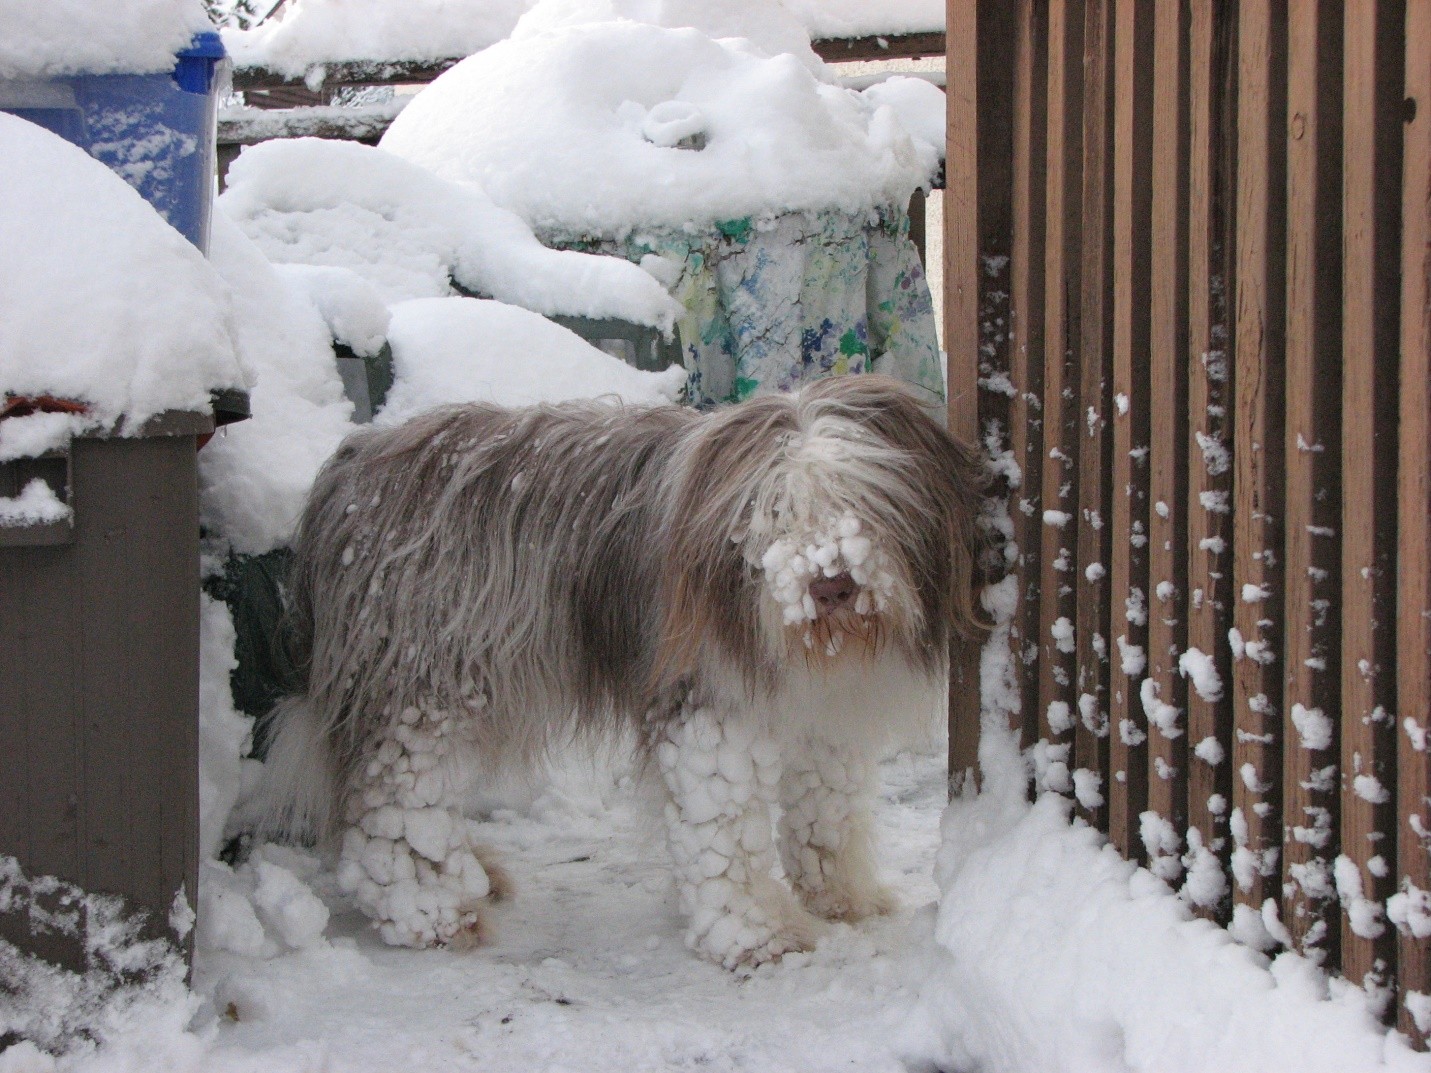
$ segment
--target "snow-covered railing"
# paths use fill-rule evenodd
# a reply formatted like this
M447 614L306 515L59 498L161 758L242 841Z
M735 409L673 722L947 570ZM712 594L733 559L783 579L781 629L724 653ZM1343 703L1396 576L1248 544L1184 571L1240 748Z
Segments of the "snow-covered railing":
M354 86L426 84L457 63L463 57L451 57L427 61L380 60L357 60L314 65L301 76L290 75L264 67L237 66L233 74L233 88L237 91L264 91L287 87L304 87L314 92ZM925 58L943 56L945 49L945 34L940 31L833 39L819 39L812 42L813 51L828 62Z
M1103 0L949 1L948 314L952 425L986 440L1010 486L1008 527L1017 552L1008 686L1040 792L1066 792L1119 849L1180 890L1190 906L1261 948L1293 947L1392 997L1386 1012L1423 1047L1431 1024L1431 796L1431 572L1431 388L1431 6L1422 3L1298 4ZM979 690L956 689L951 720L956 771L976 763ZM1009 697L985 655L985 704Z

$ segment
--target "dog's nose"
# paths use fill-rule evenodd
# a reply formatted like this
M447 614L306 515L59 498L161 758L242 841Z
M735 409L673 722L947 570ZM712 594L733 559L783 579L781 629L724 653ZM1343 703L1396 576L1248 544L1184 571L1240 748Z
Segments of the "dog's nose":
M843 572L832 577L820 577L809 584L809 593L815 604L817 616L824 616L853 605L860 588L848 572Z

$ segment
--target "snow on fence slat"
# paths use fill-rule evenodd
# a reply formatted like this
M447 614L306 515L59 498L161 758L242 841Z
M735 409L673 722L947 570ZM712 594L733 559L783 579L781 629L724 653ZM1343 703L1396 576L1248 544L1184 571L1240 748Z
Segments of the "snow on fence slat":
M1043 440L1044 296L1045 181L1046 161L1048 11L1042 0L1018 0L1013 101L1012 257L1010 269L1010 381L1013 391L1009 406L1010 451L1020 470L1020 483L1009 509L1018 553L1020 606L1010 634L1022 697L1034 697L1037 665L1030 656L1039 646L1040 552L1043 502L1040 479ZM1038 740L1038 712L1034 704L1025 704L1022 725L1024 741Z
M1195 840L1200 882L1185 887L1196 910L1217 919L1223 910L1232 840L1229 829L1232 772L1227 744L1232 739L1231 654L1227 640L1232 614L1231 513L1226 507L1231 495L1232 411L1227 359L1231 262L1233 108L1234 24L1220 15L1215 0L1192 0L1189 37L1189 335L1186 355L1189 419L1186 441L1190 458L1205 460L1189 466L1186 504L1188 523L1188 649L1204 659L1202 681L1186 692L1189 759L1189 844Z
M1269 900L1275 908L1280 886L1280 642L1282 499L1280 483L1283 381L1285 226L1286 24L1274 17L1274 0L1247 0L1239 6L1236 274L1233 379L1233 399L1236 449L1233 458L1233 708L1235 736L1228 750L1233 766L1232 829L1235 918L1239 910L1259 915Z
M1186 379L1182 371L1186 342L1186 187L1185 59L1181 2L1157 3L1154 32L1154 79L1152 187L1152 242L1157 254L1151 261L1150 400L1148 548L1147 633L1147 675L1140 689L1139 703L1154 728L1149 728L1149 808L1161 822L1149 822L1144 833L1145 848L1155 873L1172 884L1179 880L1186 822L1187 753L1185 681L1178 672L1178 655L1185 648L1186 520L1179 493L1187 484L1187 452L1182 430L1186 423Z
M1283 921L1299 950L1334 950L1340 935L1332 884L1331 821L1336 814L1336 786L1320 774L1337 761L1335 726L1325 713L1325 698L1337 694L1339 666L1327 657L1338 649L1339 602L1336 598L1339 569L1338 453L1325 440L1341 422L1337 375L1340 319L1340 182L1336 164L1341 134L1340 56L1341 32L1340 5L1321 0L1294 0L1290 8L1288 53L1287 412L1283 452L1286 486L1286 626L1283 668L1284 814L1290 836L1282 853Z
M1041 515L1038 710L1041 737L1064 756L1052 756L1048 770L1057 789L1072 790L1068 765L1076 709L1073 623L1075 590L1072 581L1076 529L1069 529L1077 510L1078 413L1075 402L1081 256L1081 188L1083 4L1077 0L1052 0L1049 7L1048 96L1044 333L1043 457L1041 461L1042 510Z
M1118 0L1115 29L1113 314L1111 503L1108 520L1109 544L1108 628L1110 784L1109 835L1122 854L1138 861L1144 856L1139 819L1147 807L1148 769L1146 735L1139 727L1139 683L1146 664L1147 639L1146 616L1129 614L1130 596L1148 591L1146 539L1134 541L1134 521L1145 535L1148 503L1148 472L1144 455L1133 455L1149 442L1149 296L1151 241L1151 188L1145 177L1150 173L1153 147L1152 86L1153 10L1143 0Z
M1398 885L1407 909L1417 908L1417 894L1431 890L1431 860L1424 841L1431 828L1431 755L1426 748L1429 729L1427 698L1431 696L1431 46L1431 3L1407 5L1405 98L1417 103L1415 115L1407 116L1403 149L1400 411L1397 684L1398 823L1396 828ZM1406 913L1399 925L1398 960L1404 992L1431 992L1431 965L1428 961L1427 905L1419 903L1420 914ZM1398 1027L1413 1036L1417 1027L1405 1001L1398 1008Z
M1078 447L1077 514L1064 533L1076 544L1075 569L1066 580L1074 595L1074 790L1080 813L1092 823L1106 828L1108 749L1108 691L1106 573L1110 532L1104 524L1110 513L1111 437L1106 431L1111 404L1112 319L1111 202L1113 173L1110 155L1113 93L1113 0L1086 0L1084 32L1082 211L1082 274L1076 419Z
M986 351L979 426L1002 430L1023 479L1009 503L1021 577L1014 639L1025 737L1040 790L1068 793L1127 857L1144 858L1198 910L1264 950L1288 945L1394 997L1385 1011L1423 1048L1431 1025L1431 750L1431 487L1431 5L1398 1L1263 0L1150 2L1146 0L950 0L950 23L979 40L959 47L984 65L958 106L951 81L951 175L964 123L1010 127L1007 140L983 136L960 202L951 179L948 249L957 250L961 214L978 224L979 258L1012 256L992 285L1010 290L1008 354ZM976 339L988 303L949 307L951 366L968 361L957 340ZM1081 720L1107 711L1110 734L1102 743Z
M1344 242L1342 367L1343 455L1341 708L1341 852L1336 869L1337 889L1348 911L1342 925L1342 966L1349 979L1385 978L1394 945L1380 915L1395 882L1387 863L1394 858L1395 823L1390 788L1394 771L1394 664L1395 364L1381 360L1397 348L1398 273L1397 230L1400 202L1400 108L1404 54L1394 43L1402 28L1391 20L1401 5L1371 1L1345 8L1343 203Z

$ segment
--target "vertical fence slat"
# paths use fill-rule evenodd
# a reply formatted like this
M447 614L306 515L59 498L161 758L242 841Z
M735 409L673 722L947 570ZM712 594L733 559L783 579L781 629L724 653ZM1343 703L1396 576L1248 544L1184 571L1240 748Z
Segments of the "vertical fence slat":
M1186 424L1186 232L1184 224L1187 196L1185 83L1186 79L1182 2L1164 0L1157 5L1154 33L1155 54L1152 183L1152 241L1158 255L1153 258L1150 297L1150 393L1148 554L1150 590L1147 594L1148 668L1140 699L1148 717L1149 787L1147 808L1161 820L1145 835L1151 868L1162 878L1173 883L1181 873L1181 843L1186 821L1187 753L1185 685L1177 661L1185 645L1186 519L1182 499L1187 477Z
M1341 854L1345 861L1337 883L1343 901L1342 968L1350 980L1387 979L1395 946L1377 915L1392 886L1388 859L1394 859L1395 818L1388 789L1394 772L1393 659L1396 377L1394 364L1383 359L1397 347L1396 230L1400 207L1401 72L1404 56L1391 43L1401 33L1400 5L1382 0L1358 0L1345 6L1343 218L1344 240L1342 610Z
M1129 601L1135 591L1134 606L1144 603L1147 586L1146 530L1148 505L1146 456L1132 454L1148 443L1148 290L1151 271L1150 223L1151 187L1144 179L1152 168L1152 0L1118 0L1115 45L1114 228L1114 323L1112 441L1112 488L1109 581L1110 740L1109 832L1112 842L1126 858L1142 859L1139 819L1147 804L1148 777L1146 731L1138 700L1138 680L1146 663L1146 615L1128 614ZM1142 530L1135 543L1134 521Z
M1398 789L1397 873L1404 890L1431 891L1431 858L1428 854L1428 834L1431 828L1431 756L1426 747L1431 726L1431 4L1416 3L1406 6L1405 95L1409 101L1403 146L1401 290L1397 664L1397 717L1404 732L1397 735ZM1405 1000L1410 995L1431 996L1431 961L1427 941L1404 927L1399 937L1398 964L1401 999L1397 1013L1397 1026L1424 1047L1427 1033L1419 1028Z
M1188 452L1191 457L1218 457L1222 462L1190 466L1186 511L1188 520L1188 648L1198 650L1216 672L1220 689L1189 690L1186 697L1189 746L1189 843L1201 883L1186 888L1196 911L1211 916L1219 914L1227 889L1226 868L1231 846L1228 827L1231 786L1232 695L1230 650L1227 641L1232 613L1232 519L1231 510L1233 438L1229 346L1229 299L1235 288L1232 230L1234 211L1230 150L1235 144L1233 77L1236 69L1235 23L1218 0L1192 0L1189 38L1190 66L1189 229Z
M1010 268L1011 381L1015 392L1010 401L1010 450L1021 471L1021 486L1012 498L1010 514L1019 551L1020 601L1011 641L1023 701L1022 745L1027 748L1039 739L1035 673L1038 647L1040 548L1042 524L1042 403L1044 348L1043 328L1046 84L1047 60L1047 8L1041 0L1019 0L1014 92L1013 250Z
M948 78L946 99L948 130L945 208L945 345L948 357L949 430L957 435L977 438L978 258L977 120L979 104L976 42L979 36L977 0L948 0ZM980 704L976 663L957 652L951 652L948 711L949 727L949 777L952 792L960 791L966 773L977 761Z
M1336 906L1332 874L1337 796L1335 780L1338 681L1339 467L1335 430L1340 427L1340 132L1341 28L1340 5L1321 0L1289 0L1287 170L1288 178L1285 499L1285 631L1283 719L1284 769L1283 920L1298 950L1335 951Z
M1403 891L1431 890L1431 857L1427 853L1431 824L1431 751L1427 751L1427 735L1431 728L1431 4L1417 3L1407 5L1405 93L1409 102L1402 165L1401 230L1401 441L1398 465L1397 632L1397 717L1404 733L1397 735L1397 780L1398 800L1397 871ZM1425 940L1402 928L1397 963L1402 1000L1397 1009L1397 1026L1423 1046L1428 1035L1416 1022L1405 1000L1413 993L1431 997L1431 961Z
M1075 707L1072 629L1074 614L1074 530L1067 528L1077 512L1078 414L1070 403L1077 384L1074 365L1079 335L1079 312L1081 237L1081 138L1083 4L1080 0L1050 0L1049 13L1047 154L1046 183L1044 434L1041 482L1044 489L1040 557L1039 689L1038 694L1040 736L1055 745L1071 745Z
M1284 275L1285 5L1279 0L1244 0L1239 6L1237 284L1234 372L1234 629L1233 705L1234 709L1233 860L1237 904L1260 912L1265 900L1279 897L1281 835L1279 709L1282 676L1278 670L1281 592L1280 559L1281 490L1277 477L1281 467Z
M1112 317L1111 208L1113 175L1108 154L1111 146L1114 0L1086 0L1084 42L1082 246L1078 364L1078 496L1075 570L1068 579L1075 592L1076 721L1074 742L1075 788L1081 814L1093 825L1107 828L1108 717L1108 623L1106 567L1108 561L1109 469L1111 438L1105 433L1111 404Z

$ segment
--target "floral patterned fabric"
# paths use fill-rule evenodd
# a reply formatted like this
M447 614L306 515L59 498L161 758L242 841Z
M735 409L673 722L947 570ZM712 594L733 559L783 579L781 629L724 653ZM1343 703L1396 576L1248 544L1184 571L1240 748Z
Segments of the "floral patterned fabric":
M688 311L677 327L693 405L704 408L776 390L789 390L824 375L874 371L910 383L942 422L945 396L929 287L903 211L892 209L862 217L830 211L724 221L709 233L641 232L623 242L579 243L585 249L620 254L637 261L653 253L677 265L680 274L672 290Z

